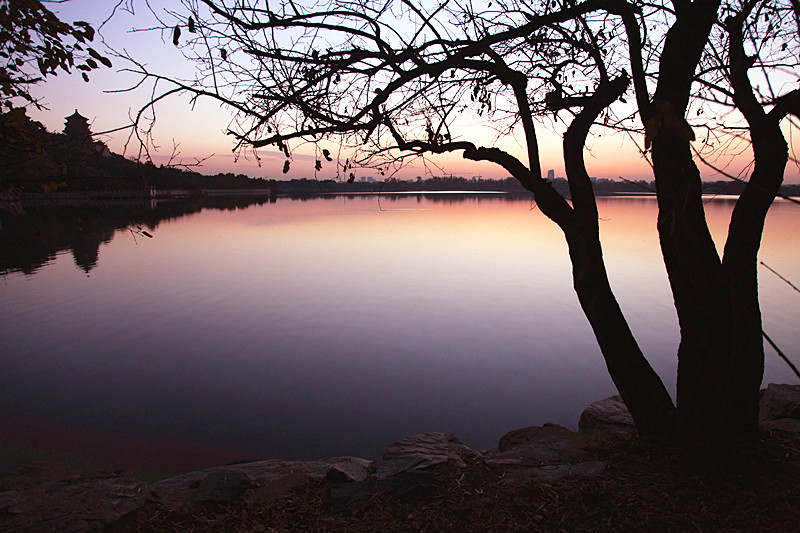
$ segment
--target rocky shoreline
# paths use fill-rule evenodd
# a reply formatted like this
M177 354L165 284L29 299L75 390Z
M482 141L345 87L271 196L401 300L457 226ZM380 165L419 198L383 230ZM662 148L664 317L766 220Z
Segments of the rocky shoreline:
M399 497L431 487L431 471L442 464L459 470L477 464L499 474L502 483L514 487L538 482L549 483L565 478L602 475L607 465L593 450L599 443L636 434L630 415L619 397L610 397L592 404L582 413L577 433L551 423L512 431L501 437L497 447L482 451L472 450L451 433L433 432L407 437L389 446L379 461L353 457L338 457L309 461L268 460L223 466L190 472L152 483L142 482L124 471L90 474L56 463L32 463L0 478L0 531L104 531L127 519L146 507L165 513L184 512L194 506L227 504L258 505L283 498L309 483L325 481L332 505L346 505L379 489ZM771 384L763 391L760 416L762 429L800 436L800 386Z

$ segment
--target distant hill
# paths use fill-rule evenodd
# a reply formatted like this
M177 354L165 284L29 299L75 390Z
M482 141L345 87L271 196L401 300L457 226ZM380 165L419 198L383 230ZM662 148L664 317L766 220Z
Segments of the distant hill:
M151 163L131 160L110 151L104 143L94 140L85 118L76 113L66 118L64 133L48 132L42 124L27 117L21 108L0 115L0 190L16 189L31 192L49 192L53 190L136 190L149 187L161 189L263 189L269 186L269 181L262 178L251 178L243 174L223 173L210 176L182 168L157 166Z

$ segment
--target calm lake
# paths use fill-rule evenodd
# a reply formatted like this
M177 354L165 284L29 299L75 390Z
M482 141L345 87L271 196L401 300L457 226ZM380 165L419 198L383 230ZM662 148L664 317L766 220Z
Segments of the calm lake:
M307 459L344 454L376 459L391 442L414 433L449 430L475 449L492 447L506 431L552 421L575 429L581 410L593 401L616 393L572 288L571 270L563 235L527 198L487 194L389 195L333 196L303 200L286 198L207 201L201 204L109 209L30 209L23 218L3 216L0 241L0 437L5 450L49 450L127 468L185 470L248 459ZM646 355L674 394L678 327L657 240L655 198L600 198L601 231L611 282ZM792 360L800 361L800 293L764 266L758 265L765 330ZM759 259L791 282L800 285L800 205L778 200L769 216ZM721 249L733 200L707 199L707 218ZM792 372L767 345L765 382L797 383Z

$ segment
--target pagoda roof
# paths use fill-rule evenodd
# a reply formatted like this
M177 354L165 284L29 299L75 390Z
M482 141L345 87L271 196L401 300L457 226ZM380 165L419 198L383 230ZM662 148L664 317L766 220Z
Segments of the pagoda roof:
M81 119L85 121L88 121L88 119L80 114L76 108L74 112L75 113L65 118L68 120L75 118L73 119Z

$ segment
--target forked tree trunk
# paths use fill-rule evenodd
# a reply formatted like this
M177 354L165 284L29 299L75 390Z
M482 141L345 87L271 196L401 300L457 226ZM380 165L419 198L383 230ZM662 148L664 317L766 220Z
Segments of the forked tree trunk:
M757 440L759 391L763 375L764 355L757 282L757 255L767 212L779 188L787 159L786 143L776 123L767 131L755 134L760 146L755 170L745 191L740 197L733 212L724 251L724 260L720 260L704 219L699 187L700 177L686 150L680 150L680 140L666 135L654 143L653 154L659 189L659 235L681 328L681 340L679 351L677 411L680 434L690 446L714 452Z
M715 453L757 438L759 388L763 374L763 347L756 272L757 253L767 211L781 182L786 160L785 143L775 120L768 128L760 129L750 122L757 168L734 210L724 253L724 261L720 258L707 226L702 202L701 177L690 150L690 130L684 118L693 76L718 8L718 1L686 3L678 12L676 22L669 31L661 57L658 85L650 115L644 116L652 144L652 153L659 207L658 226L661 248L673 293L681 331L679 351L677 409L679 434L692 449ZM740 79L748 88L750 81Z
M653 158L658 196L659 213L657 224L662 252L678 315L681 337L678 353L677 401L679 432L689 444L716 447L731 439L730 417L737 416L730 411L732 367L731 348L733 339L732 302L723 274L722 264L707 226L702 203L700 173L692 160L686 137L678 128L669 130L663 128L653 143Z

